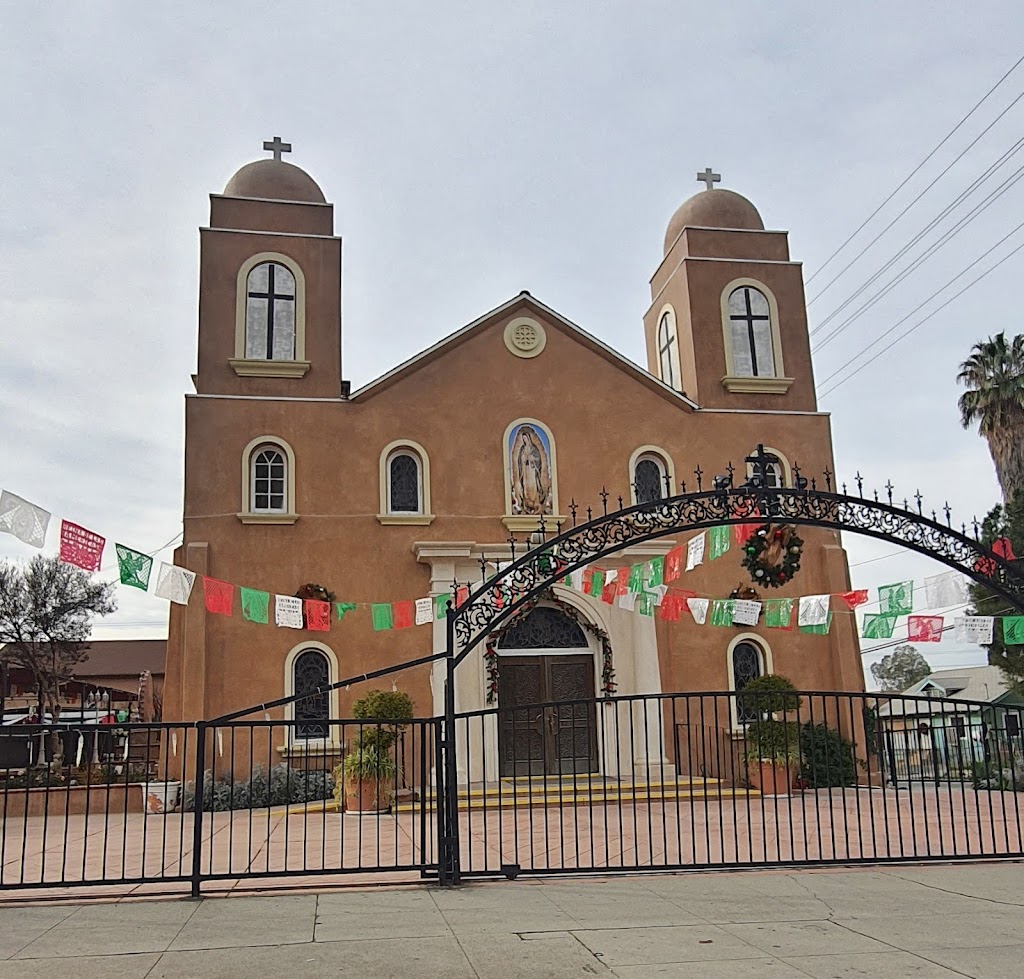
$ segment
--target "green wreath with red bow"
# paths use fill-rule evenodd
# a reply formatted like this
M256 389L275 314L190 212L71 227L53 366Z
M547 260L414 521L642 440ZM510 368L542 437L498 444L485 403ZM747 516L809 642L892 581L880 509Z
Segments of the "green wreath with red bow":
M804 542L797 534L795 525L774 525L769 523L759 528L748 540L744 546L745 555L742 563L749 573L754 584L772 587L781 587L791 580L800 568Z

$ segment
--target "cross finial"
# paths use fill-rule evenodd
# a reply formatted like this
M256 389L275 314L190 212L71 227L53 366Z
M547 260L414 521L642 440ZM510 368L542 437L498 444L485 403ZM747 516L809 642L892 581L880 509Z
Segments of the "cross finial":
M272 152L274 161L281 161L282 157L282 153L292 153L292 147L290 143L283 142L279 136L274 136L271 141L264 141L263 146L264 150Z
M709 167L702 172L698 172L696 176L697 180L706 184L706 190L712 190L714 183L721 182L721 174L713 172Z

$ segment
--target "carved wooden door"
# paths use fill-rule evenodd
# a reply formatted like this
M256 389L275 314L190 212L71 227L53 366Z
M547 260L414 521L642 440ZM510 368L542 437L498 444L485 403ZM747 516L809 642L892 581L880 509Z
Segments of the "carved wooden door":
M593 658L589 655L535 656L503 656L500 663L499 684L499 734L500 772L501 776L566 775L587 773L597 771L597 752L594 695ZM590 703L558 703L588 699ZM550 707L532 706L547 703Z

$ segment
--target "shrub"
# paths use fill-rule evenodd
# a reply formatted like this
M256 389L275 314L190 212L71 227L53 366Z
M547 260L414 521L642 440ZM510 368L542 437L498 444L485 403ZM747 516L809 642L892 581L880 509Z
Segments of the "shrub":
M802 758L801 773L810 788L823 788L852 785L856 783L857 769L854 745L839 733L823 724L806 723L800 730L800 745Z
M1012 770L1002 768L997 765L984 761L976 761L972 766L972 772L971 779L975 790L987 790L1006 791L1015 788Z
M250 809L332 799L334 791L334 778L330 772L320 770L302 771L282 763L273 767L268 773L258 765L248 778L234 782L228 774L221 775L215 780L211 771L207 770L203 777L203 811L226 811L238 809ZM195 799L195 782L187 782L183 794L183 811L194 811Z
M796 723L776 720L770 717L749 724L746 729L744 754L747 761L754 762L762 761L783 764L797 761L799 757L799 727Z
M802 699L796 695L796 688L787 677L775 674L766 674L750 681L736 697L742 701L744 708L762 714L770 714L780 712L798 710Z

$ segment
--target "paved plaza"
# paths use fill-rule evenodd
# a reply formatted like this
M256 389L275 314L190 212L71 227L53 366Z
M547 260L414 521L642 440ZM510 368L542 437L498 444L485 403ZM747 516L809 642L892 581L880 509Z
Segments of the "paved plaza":
M0 979L50 979L59 974L84 979L260 979L285 975L470 979L699 977L703 979L879 977L1017 979L1024 961L1024 866L999 864L836 871L724 873L484 883L453 890L413 886L223 897L0 907Z

